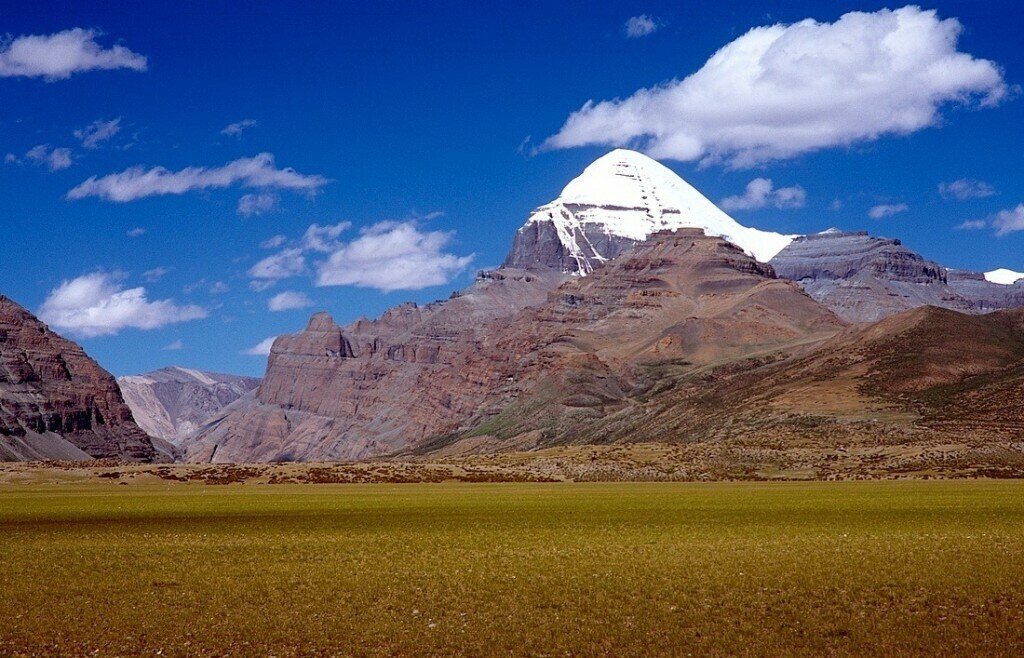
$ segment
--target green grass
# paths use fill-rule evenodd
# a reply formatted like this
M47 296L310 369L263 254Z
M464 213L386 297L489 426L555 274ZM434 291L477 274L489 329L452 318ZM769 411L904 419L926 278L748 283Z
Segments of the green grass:
M229 486L92 484L0 487L0 655L371 655L464 655L626 656L736 654L975 654L1021 655L1024 650L1024 483L988 481L759 484L502 484Z

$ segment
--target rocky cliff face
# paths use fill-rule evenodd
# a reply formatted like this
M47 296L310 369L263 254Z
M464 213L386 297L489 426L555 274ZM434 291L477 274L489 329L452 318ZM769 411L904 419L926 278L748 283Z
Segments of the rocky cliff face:
M135 423L113 377L87 356L80 346L50 331L47 326L9 299L0 295L0 459L9 460L113 458L140 461L152 461L158 456L149 437Z
M505 262L506 267L526 269L550 268L561 272L588 274L599 264L615 258L655 232L685 228L700 228L709 235L723 237L757 259L767 261L795 237L754 229L740 225L672 171L648 157L630 150L618 149L598 159L565 187L557 199L536 209L515 236L512 248Z
M189 459L201 461L300 460L359 458L413 448L443 437L495 424L517 435L543 428L556 434L570 433L580 417L590 418L629 401L645 363L669 360L700 364L744 358L835 333L842 322L790 283L776 279L770 267L752 259L735 246L696 230L661 233L586 277L548 278L517 270L498 270L450 301L424 308L402 304L375 321L360 321L341 329L325 314L314 315L305 331L276 340L256 402L213 421L188 450Z
M487 348L492 325L509 323L522 308L542 302L565 277L557 273L503 269L482 273L472 286L444 301L422 307L403 303L376 320L360 320L341 328L326 314L314 314L305 331L276 339L269 358L267 372L254 401L240 400L205 426L186 447L189 461L340 460L387 453L458 426L459 420L470 415L501 376Z
M830 231L798 238L781 250L770 262L779 276L796 282L810 295L850 322L873 322L897 313L921 306L930 305L966 312L979 312L985 309L966 286L955 287L950 285L947 269L936 263L925 259L902 244L899 240L870 236L865 232L847 233Z
M162 369L143 375L120 377L117 381L126 402L139 426L151 436L158 437L178 446L197 429L231 403L254 391L260 384L260 378L246 377L207 372L175 366Z

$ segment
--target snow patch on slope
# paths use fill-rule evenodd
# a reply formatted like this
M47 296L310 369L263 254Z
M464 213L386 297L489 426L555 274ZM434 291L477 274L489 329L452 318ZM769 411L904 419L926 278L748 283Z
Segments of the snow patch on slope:
M562 244L578 264L581 274L593 269L575 236L585 236L584 226L597 227L606 234L641 241L656 231L686 228L701 228L707 235L725 238L761 262L767 262L798 236L763 231L741 225L667 167L644 155L627 149L616 149L590 164L582 174L567 185L556 200L536 209L526 223L552 221ZM587 246L599 261L606 259L588 244Z

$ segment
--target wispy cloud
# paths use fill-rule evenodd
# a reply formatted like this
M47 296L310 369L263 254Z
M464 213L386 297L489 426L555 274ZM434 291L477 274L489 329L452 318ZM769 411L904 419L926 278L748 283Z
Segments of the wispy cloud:
M144 287L124 289L121 283L122 276L115 273L96 272L65 281L50 292L40 308L38 315L45 322L57 328L86 338L116 334L124 328L155 329L170 324L204 318L208 312L199 306L189 305L181 306L169 299L149 301Z
M25 155L26 159L37 165L45 166L52 172L66 169L72 166L73 162L71 149L67 148L52 148L47 145L37 145L28 151Z
M659 29L659 24L650 16L645 14L629 18L624 25L624 30L627 38L637 38L649 35L653 33Z
M48 81L64 80L76 73L98 70L126 69L143 72L147 67L147 58L120 45L104 48L95 39L102 35L98 30L75 28L49 35L26 35L0 42L0 77L41 77Z
M986 228L988 224L987 220L967 220L953 227L958 230L980 230Z
M879 204L869 209L868 214L870 218L878 220L896 215L905 212L909 210L909 206L904 203L898 203L896 204Z
M994 106L1008 96L1009 89L997 64L957 50L962 26L956 19L941 20L935 11L909 6L899 9L848 13L834 23L820 23L810 19L791 25L774 25L752 29L714 54L699 71L687 77L640 90L626 98L587 103L569 117L561 129L544 143L544 148L567 148L598 144L641 148L654 157L744 168L821 149L875 140L886 134L906 135L941 123L941 111L947 104Z
M772 179L762 178L754 178L746 187L743 195L725 197L719 204L722 209L727 211L748 210L754 210L764 208L770 205L778 209L798 209L804 207L806 200L806 191L800 186L786 187L775 189Z
M184 342L180 339L178 339L161 348L165 351L179 351L184 349Z
M163 167L155 167L147 170L141 167L133 167L122 172L99 177L93 176L68 192L67 198L73 200L94 197L116 202L127 202L150 196L184 194L191 191L226 188L236 184L243 187L283 189L312 194L320 190L329 181L322 176L301 174L290 168L277 169L273 154L262 153L254 157L237 159L220 167L190 167L177 171L171 171Z
M265 249L272 249L280 247L287 242L287 236L278 234L266 239L260 243L260 248Z
M995 195L996 191L994 187L988 183L978 180L964 178L949 182L940 183L938 187L940 194L945 198L950 199L954 199L962 201L971 199L986 198Z
M98 120L84 128L73 131L74 137L80 140L85 148L97 148L101 143L110 139L119 133L121 129L120 125L121 117L106 121Z
M251 267L248 273L251 278L274 281L291 277L303 273L306 269L305 257L301 248L293 247L271 255L259 261Z
M228 125L220 131L221 134L231 136L236 136L248 129L256 126L257 122L252 119L245 119L238 122L232 123Z
M276 335L265 339L252 347L242 351L242 354L254 356L269 356L273 343L277 339Z
M172 269L164 266L159 266L143 272L142 277L146 282L155 282L161 279L172 271Z
M243 195L239 200L237 208L238 214L247 217L261 215L275 210L279 204L280 198L277 194L266 192L265 193L249 194Z
M996 236L1004 236L1008 234L1017 232L1024 231L1024 202L1014 208L1000 211L993 216L990 223L996 230Z
M146 234L146 229L141 227L136 227L127 231L126 235L133 238L140 237Z
M268 300L268 306L269 310L276 312L308 308L314 305L314 302L304 293L292 291L284 291L274 296Z

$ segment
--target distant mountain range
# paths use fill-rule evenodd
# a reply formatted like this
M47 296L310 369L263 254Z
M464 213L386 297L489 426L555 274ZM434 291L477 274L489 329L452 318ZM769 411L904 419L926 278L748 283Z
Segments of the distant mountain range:
M139 426L150 435L167 441L177 447L202 425L225 407L255 390L260 385L260 379L256 378L207 372L176 366L172 366L142 375L118 377L117 383Z

